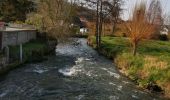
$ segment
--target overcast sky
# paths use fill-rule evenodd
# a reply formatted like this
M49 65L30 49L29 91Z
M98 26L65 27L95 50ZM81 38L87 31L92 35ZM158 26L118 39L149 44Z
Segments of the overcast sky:
M136 3L144 0L123 0L124 2L122 9L123 8L124 9L121 16L124 20L127 20L129 17L130 12L134 10L131 9L133 9ZM170 16L170 0L160 0L161 2L161 3L163 10L163 15ZM151 4L149 3L153 0L146 0L145 1L147 1L148 4ZM84 0L78 0L82 2Z
M123 19L127 20L129 16L130 10L131 12L133 8L137 1L141 1L139 0L124 0L125 2L124 6L123 7L124 9L122 17ZM167 14L170 15L170 0L160 0L162 5L163 11L163 13L167 15ZM147 0L149 2L152 0Z

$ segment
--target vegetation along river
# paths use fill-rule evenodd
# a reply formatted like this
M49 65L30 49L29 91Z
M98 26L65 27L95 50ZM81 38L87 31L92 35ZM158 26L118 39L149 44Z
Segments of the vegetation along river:
M48 60L40 63L28 64L25 65L12 71L0 79L0 100L160 100L160 98L148 92L140 90L136 88L135 84L125 77L119 73L114 65L111 60L109 60L104 57L100 55L94 50L86 44L86 39L75 39L71 41L71 42L57 45L56 54L57 55L49 56Z

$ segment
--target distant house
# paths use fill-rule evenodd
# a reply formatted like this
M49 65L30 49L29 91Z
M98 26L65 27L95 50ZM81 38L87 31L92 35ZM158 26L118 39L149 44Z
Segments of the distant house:
M80 34L85 35L88 31L87 24L88 22L86 18L82 17L80 17L81 26L80 27Z
M168 27L164 26L163 26L160 32L161 35L168 35L169 34L169 30Z
M36 30L33 28L23 28L19 27L21 28L8 27L10 26L6 27L2 25L1 24L0 33L0 49L2 50L4 47L12 45L17 45L28 42L31 40L36 39Z
M87 33L88 31L88 29L86 28L80 28L80 33L83 34Z
M77 34L85 35L88 31L87 24L88 22L86 18L82 17L74 17L74 23L70 26L75 26L79 28L81 30L77 31L76 35Z

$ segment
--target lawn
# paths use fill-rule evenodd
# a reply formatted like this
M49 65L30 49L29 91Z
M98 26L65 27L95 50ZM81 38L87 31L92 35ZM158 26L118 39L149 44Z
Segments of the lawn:
M103 37L102 39L102 43L101 47L100 52L109 58L113 58L115 63L120 70L120 71L133 80L141 87L151 89L151 90L154 89L154 86L158 86L162 88L164 93L168 96L170 96L170 42L168 41L167 41L145 40L140 43L138 47L137 54L138 55L134 57L131 52L132 51L131 48L128 38L120 37ZM95 43L95 39L93 36L92 41L93 39L93 46Z

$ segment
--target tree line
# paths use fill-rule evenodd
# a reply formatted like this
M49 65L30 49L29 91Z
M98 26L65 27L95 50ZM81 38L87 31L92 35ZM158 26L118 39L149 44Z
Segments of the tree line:
M85 0L83 1L85 5L86 3L86 7L91 7L96 10L96 19L95 17L96 23L96 33L95 31L96 39L97 49L99 49L101 45L101 39L103 30L102 26L103 28L103 24L106 19L110 21L112 25L112 33L114 33L116 26L116 25L121 18L120 17L121 13L123 9L122 8L123 0Z
M96 38L98 45L99 46L101 42L102 24L105 19L109 18L111 22L112 20L113 28L115 28L115 24L118 18L119 18L120 12L122 9L120 7L122 3L121 0L79 0L51 0L39 0L38 3L34 1L26 0L1 0L0 3L0 19L6 22L16 21L20 21L24 22L27 21L28 23L36 25L41 31L44 31L49 33L49 35L56 37L56 38L68 36L69 35L70 25L72 20L72 16L76 16L76 11L75 7L80 5L83 1L84 2L94 7L94 10L96 10Z
M95 33L96 39L97 49L99 49L101 45L101 40L103 29L102 31L103 24L105 20L109 20L111 22L112 26L112 33L114 33L116 29L115 29L118 22L120 20L121 12L125 9L122 9L122 5L124 4L124 0L38 0L38 2L27 0L1 0L0 3L0 19L7 22L14 21L23 21L36 26L39 31L42 31L48 33L47 35L62 40L62 38L70 36L70 31L73 27L71 25L73 22L73 16L77 16L76 7L81 6L83 6L89 9L92 9L95 13L95 22L96 20L95 27ZM153 0L150 4L149 8L147 8L146 2L142 1L134 7L134 10L132 10L128 21L123 21L124 24L122 28L124 28L126 36L130 37L131 44L133 48L133 54L136 55L136 51L139 44L141 40L148 38L153 38L158 35L155 31L159 31L161 27L164 23L164 19L162 13L162 9L161 4L159 0Z

